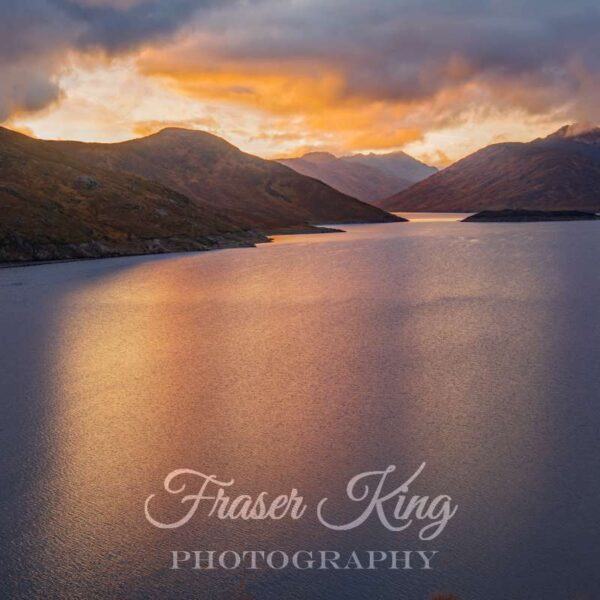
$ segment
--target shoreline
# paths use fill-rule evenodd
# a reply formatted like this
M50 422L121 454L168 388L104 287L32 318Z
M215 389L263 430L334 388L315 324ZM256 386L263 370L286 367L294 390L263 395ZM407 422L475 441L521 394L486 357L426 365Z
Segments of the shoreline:
M300 225L262 231L251 230L243 233L249 234L241 239L236 239L232 236L221 236L210 245L197 241L193 241L197 248L179 248L167 249L163 244L172 240L168 238L159 238L148 241L156 244L156 251L140 252L107 253L106 255L98 255L78 256L50 259L29 260L0 262L0 269L8 269L40 266L106 259L148 256L159 256L168 254L210 252L220 250L246 248L254 248L259 244L273 243L273 236L286 235L296 235L334 233L345 233L343 229L314 225ZM207 241L217 236L206 236ZM88 245L100 244L98 242L89 242Z
M41 257L36 259L25 258L21 260L7 260L0 263L0 268L12 268L104 259L167 254L181 252L198 252L222 249L250 247L255 247L257 243L267 243L270 239L260 231L246 231L204 236L195 239L176 237L127 240L111 244L100 241L93 241L76 244L66 244L62 245L50 244L33 247L29 244L24 244L22 248L22 254L37 254ZM18 250L13 250L14 254L18 254Z
M460 222L469 223L521 223L544 222L558 222L591 221L600 220L600 216L596 212L573 210L540 210L518 209L503 209L501 210L484 210L465 218Z

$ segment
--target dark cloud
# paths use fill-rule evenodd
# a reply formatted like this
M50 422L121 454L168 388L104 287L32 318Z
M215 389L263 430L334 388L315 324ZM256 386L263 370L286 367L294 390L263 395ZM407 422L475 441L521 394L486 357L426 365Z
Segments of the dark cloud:
M536 114L570 103L579 117L600 118L597 97L600 87L600 4L595 0L321 0L22 0L0 0L0 119L20 110L37 110L60 97L56 79L68 52L101 51L113 55L160 43L185 27L186 41L181 47L165 48L160 70L185 64L187 71L226 68L251 71L286 73L291 79L298 73L337 72L342 79L338 99L361 98L368 101L418 103L473 86L477 89L477 97L454 93L455 102L483 102L500 107L519 107ZM461 108L440 103L433 120L455 115ZM244 78L239 88L252 90L251 82Z
M141 44L145 44L172 34L195 13L203 8L218 4L217 0L147 0L119 6L118 4L91 4L74 0L52 0L52 4L82 28L76 39L77 47L82 49L99 48L110 53L128 51Z
M24 111L37 111L59 98L60 92L52 76L66 47L63 29L65 22L44 0L32 0L18 3L7 0L0 0L0 123L12 114Z
M539 109L541 93L546 94L547 107L574 100L574 96L581 95L581 106L587 104L584 95L595 89L600 70L600 4L595 0L452 0L345 0L285 2L267 0L256 6L243 5L235 10L221 9L197 27L201 33L196 46L187 43L186 56L176 55L190 67L196 60L200 67L207 61L233 63L243 67L270 64L274 70L310 68L316 72L334 69L345 77L341 96L364 98L379 101L419 101L447 90L473 83L496 91L496 102L514 103L517 95L511 86L531 86L531 108L525 94L519 95L525 109Z
M195 14L217 3L223 7L227 2L214 0L0 0L0 123L15 114L40 110L58 99L60 95L57 79L70 52L100 51L112 55L133 50L140 45L149 44L173 34Z

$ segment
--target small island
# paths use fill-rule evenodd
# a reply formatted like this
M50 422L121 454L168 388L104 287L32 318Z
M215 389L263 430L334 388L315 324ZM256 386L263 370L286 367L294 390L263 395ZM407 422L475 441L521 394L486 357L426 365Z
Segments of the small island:
M504 209L502 210L485 210L465 218L461 222L528 222L551 221L565 221L598 220L600 216L593 212L570 210L551 210L547 211L541 210L511 209Z

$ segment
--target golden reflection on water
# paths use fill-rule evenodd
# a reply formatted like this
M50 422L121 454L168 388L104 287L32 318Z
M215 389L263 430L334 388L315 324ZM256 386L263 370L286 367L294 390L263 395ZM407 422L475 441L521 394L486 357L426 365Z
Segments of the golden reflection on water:
M436 238L425 225L408 230L402 246L388 245L394 223L377 230L369 226L262 248L143 261L85 282L62 299L57 317L61 324L51 382L53 466L47 477L54 498L44 509L40 559L83 590L101 580L107 590L129 578L142 580L163 569L171 538L151 528L143 519L143 501L172 469L189 467L235 478L244 489L284 492L299 486L313 501L340 487L353 474L395 463L407 469L428 462L428 485L437 493L451 491L469 515L448 533L448 542L466 562L491 551L480 540L464 545L464 535L477 522L505 539L495 547L496 557L518 545L532 499L542 494L554 453L547 439L538 433L544 418L544 392L552 351L546 332L553 327L551 311L540 309L541 282L548 282L548 263L542 261L543 246L535 257L501 265L475 225L465 234ZM303 527L285 532L276 527L229 529L203 524L193 531L207 540L277 545L283 539L314 544L325 532Z
M137 554L143 546L144 524L131 509L138 504L154 468L161 469L165 458L165 448L178 442L171 415L177 399L177 385L183 360L176 360L180 353L178 323L171 309L180 297L174 290L185 288L184 281L175 286L168 269L157 269L150 281L143 266L101 279L70 294L64 301L58 319L63 323L62 334L56 344L56 380L54 384L54 441L55 472L51 474L55 487L54 509L46 518L48 536L44 559L51 562L58 572L70 565L69 556L77 556L82 563L80 572L70 570L63 575L70 579L97 577L99 572L109 578L117 566L124 568L127 563L135 564ZM67 536L56 536L59 531L69 532Z
M89 283L64 299L60 316L63 331L56 343L56 364L54 428L60 433L53 438L55 500L44 518L47 534L43 560L51 562L59 573L63 568L65 555L82 557L82 571L64 573L65 577L85 579L135 563L139 549L156 543L156 532L141 519L143 501L170 470L185 466L222 472L256 488L284 492L296 484L312 490L327 468L310 469L323 453L332 453L341 461L352 456L346 441L359 424L359 413L346 414L346 408L358 394L368 399L369 381L378 375L361 364L361 336L332 325L328 308L333 300L347 302L368 288L369 281L348 275L343 295L333 292L310 262L285 279L285 264L266 270L248 268L246 260L228 270L214 269L197 276L197 256L144 265ZM261 532L262 543L277 533L268 529ZM68 538L56 537L56 531L69 531ZM310 343L327 336L330 344Z

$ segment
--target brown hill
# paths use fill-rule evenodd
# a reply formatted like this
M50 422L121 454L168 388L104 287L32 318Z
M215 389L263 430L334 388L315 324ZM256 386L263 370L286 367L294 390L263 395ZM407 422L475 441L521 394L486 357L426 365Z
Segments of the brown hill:
M336 157L332 154L321 152L311 152L299 158L283 159L279 162L293 169L298 173L318 179L344 193L366 202L373 202L389 196L412 185L411 181L384 171L372 166Z
M584 129L577 126L567 126L548 137L527 143L504 143L491 145L461 160L440 172L379 204L383 209L395 211L455 211L474 212L485 210L518 209L600 211L600 128Z
M0 261L43 260L120 255L209 248L225 244L251 243L261 237L244 231L230 219L208 207L197 204L176 191L140 178L94 166L61 152L57 145L36 140L0 127Z
M173 128L168 128L156 134L143 138L115 144L87 144L75 142L49 142L64 152L108 169L128 172L155 181L178 191L200 204L228 214L240 227L270 229L305 224L367 222L380 222L394 220L394 216L339 192L321 182L301 175L286 166L245 153L219 137L204 132Z
M267 230L303 226L307 223L377 221L396 220L392 215L344 195L315 180L304 177L281 165L244 154L223 140L203 133L171 129L151 137L120 144L94 144L37 140L0 127L0 261L43 260L137 254L204 249L266 241L264 234Z

